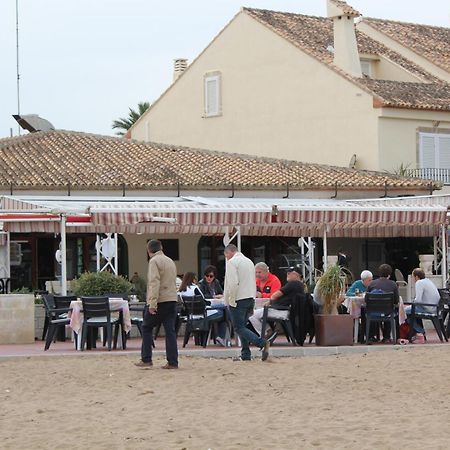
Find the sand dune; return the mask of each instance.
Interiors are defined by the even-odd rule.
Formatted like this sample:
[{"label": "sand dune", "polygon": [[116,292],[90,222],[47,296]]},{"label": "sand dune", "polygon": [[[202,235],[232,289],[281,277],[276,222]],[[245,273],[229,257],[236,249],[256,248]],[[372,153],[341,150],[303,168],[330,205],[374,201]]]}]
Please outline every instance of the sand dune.
[{"label": "sand dune", "polygon": [[7,449],[93,448],[98,449],[340,449],[448,448],[448,420],[450,405],[450,391],[447,387],[446,375],[450,366],[450,353],[447,348],[408,348],[363,355],[271,359],[267,364],[260,361],[238,362],[184,357],[178,371],[161,371],[162,359],[156,360],[154,369],[144,370],[133,367],[134,358],[126,355],[93,355],[66,357],[38,357],[0,361],[0,448]]}]

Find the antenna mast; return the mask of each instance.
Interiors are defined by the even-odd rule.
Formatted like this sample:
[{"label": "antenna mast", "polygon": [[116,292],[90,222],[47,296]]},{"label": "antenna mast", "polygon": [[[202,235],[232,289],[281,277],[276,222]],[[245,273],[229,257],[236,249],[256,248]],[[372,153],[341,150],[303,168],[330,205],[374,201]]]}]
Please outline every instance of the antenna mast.
[{"label": "antenna mast", "polygon": [[[18,0],[16,0],[16,62],[17,84],[17,114],[20,115],[20,82],[19,61],[19,18],[18,13],[19,9]],[[18,127],[18,131],[19,135],[21,134],[20,125]]]}]

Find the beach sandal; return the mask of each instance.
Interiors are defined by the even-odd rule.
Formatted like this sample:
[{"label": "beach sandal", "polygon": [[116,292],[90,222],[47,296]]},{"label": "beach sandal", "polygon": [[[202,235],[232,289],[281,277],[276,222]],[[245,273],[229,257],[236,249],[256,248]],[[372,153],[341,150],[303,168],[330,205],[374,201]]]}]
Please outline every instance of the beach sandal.
[{"label": "beach sandal", "polygon": [[411,338],[411,343],[414,344],[423,344],[425,343],[425,339],[424,335],[420,334],[417,334]]},{"label": "beach sandal", "polygon": [[397,344],[402,345],[406,345],[410,342],[406,339],[401,338],[397,340]]}]

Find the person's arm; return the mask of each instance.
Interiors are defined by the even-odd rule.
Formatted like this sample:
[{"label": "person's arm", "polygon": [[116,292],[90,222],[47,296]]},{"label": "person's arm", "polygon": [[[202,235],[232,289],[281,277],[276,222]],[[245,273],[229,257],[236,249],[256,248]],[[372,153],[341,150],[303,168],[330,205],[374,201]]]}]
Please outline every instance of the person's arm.
[{"label": "person's arm", "polygon": [[223,289],[219,280],[217,279],[215,279],[215,294],[221,296],[223,295]]},{"label": "person's arm", "polygon": [[230,304],[230,301],[236,301],[236,298],[239,280],[238,277],[237,267],[233,264],[231,260],[227,262],[226,269],[225,284],[224,295],[226,304]]},{"label": "person's arm", "polygon": [[154,259],[150,259],[149,263],[148,274],[147,297],[147,303],[149,306],[150,310],[157,310],[157,300],[159,296],[160,284],[160,274],[158,265]]},{"label": "person's arm", "polygon": [[277,300],[278,299],[284,295],[282,291],[280,290],[278,290],[272,294],[271,295],[269,301],[264,304],[265,306],[269,306],[276,302]]},{"label": "person's arm", "polygon": [[414,299],[413,298],[413,303],[425,303],[424,298],[423,300],[424,289],[422,283],[418,282],[417,281],[415,287],[416,295]]},{"label": "person's arm", "polygon": [[349,288],[346,293],[346,296],[355,296],[356,294],[355,290],[356,290],[357,285],[357,281],[355,281]]}]

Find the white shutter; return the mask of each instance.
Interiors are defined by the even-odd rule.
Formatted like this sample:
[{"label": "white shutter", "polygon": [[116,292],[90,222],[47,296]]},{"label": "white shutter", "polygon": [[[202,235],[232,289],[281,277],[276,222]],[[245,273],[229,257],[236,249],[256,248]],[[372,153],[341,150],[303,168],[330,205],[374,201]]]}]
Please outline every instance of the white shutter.
[{"label": "white shutter", "polygon": [[435,136],[430,134],[420,133],[420,168],[437,168],[436,159]]},{"label": "white shutter", "polygon": [[438,159],[438,167],[441,169],[450,169],[450,135],[437,135],[438,146],[437,147],[438,153],[437,151]]},{"label": "white shutter", "polygon": [[365,60],[361,60],[360,65],[361,63],[361,70],[362,74],[368,76],[370,79],[372,76],[372,65],[370,61]]},{"label": "white shutter", "polygon": [[216,75],[214,76],[205,76],[205,112],[206,116],[214,116],[220,114],[220,77]]}]

